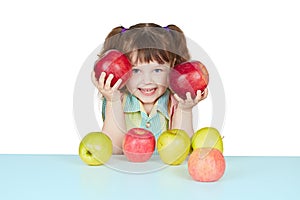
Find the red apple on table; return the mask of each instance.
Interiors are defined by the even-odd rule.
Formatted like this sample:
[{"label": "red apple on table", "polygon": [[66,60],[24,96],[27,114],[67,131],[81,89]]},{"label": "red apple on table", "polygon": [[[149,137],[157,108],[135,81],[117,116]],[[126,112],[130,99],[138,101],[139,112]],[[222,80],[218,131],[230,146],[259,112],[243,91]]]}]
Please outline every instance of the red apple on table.
[{"label": "red apple on table", "polygon": [[122,79],[122,82],[119,88],[122,88],[125,84],[127,80],[131,77],[131,72],[132,66],[129,60],[126,55],[119,51],[114,49],[105,52],[96,62],[94,66],[94,70],[96,79],[98,80],[102,72],[106,72],[106,76],[107,78],[109,74],[113,74],[114,76],[111,82],[111,87],[120,79]]},{"label": "red apple on table", "polygon": [[123,144],[122,143],[123,151],[127,159],[132,162],[145,162],[150,159],[154,151],[155,147],[155,143],[156,143],[154,135],[149,131],[145,129],[139,128],[133,128],[128,131],[124,137]]},{"label": "red apple on table", "polygon": [[218,180],[223,176],[225,169],[225,160],[222,153],[217,149],[213,148],[196,148],[191,154],[188,161],[188,169],[189,173],[194,180],[202,182],[213,182]]},{"label": "red apple on table", "polygon": [[195,98],[198,89],[199,90],[203,91],[207,86],[209,81],[209,74],[205,66],[199,61],[189,61],[180,64],[174,67],[171,71],[169,76],[170,78],[170,87],[173,92],[183,99],[186,99],[186,93],[190,91],[192,98]]}]

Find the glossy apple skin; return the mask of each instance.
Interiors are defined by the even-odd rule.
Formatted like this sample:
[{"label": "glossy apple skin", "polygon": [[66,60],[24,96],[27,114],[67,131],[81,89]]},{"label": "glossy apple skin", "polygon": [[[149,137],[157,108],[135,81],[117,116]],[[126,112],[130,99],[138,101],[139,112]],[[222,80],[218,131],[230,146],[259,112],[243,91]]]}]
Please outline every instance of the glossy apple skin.
[{"label": "glossy apple skin", "polygon": [[113,147],[111,139],[105,134],[101,132],[91,132],[86,135],[81,141],[79,147],[79,155],[82,160],[83,161],[87,164],[93,166],[101,165],[107,162],[110,158],[112,154]]},{"label": "glossy apple skin", "polygon": [[106,79],[110,73],[111,74],[115,75],[111,82],[111,87],[120,79],[122,79],[122,82],[119,88],[122,88],[126,83],[126,82],[131,76],[132,65],[126,55],[119,51],[114,49],[110,50],[106,52],[95,62],[94,69],[96,79],[98,80],[102,72],[106,72]]},{"label": "glossy apple skin", "polygon": [[226,163],[225,165],[225,160],[222,153],[217,149],[213,148],[198,148],[193,151],[189,158],[188,163],[188,170],[190,175],[194,180],[202,182],[214,182],[219,180],[223,175],[225,171]]},{"label": "glossy apple skin", "polygon": [[222,154],[223,152],[223,142],[222,137],[218,130],[216,128],[212,127],[205,127],[196,131],[193,135],[191,139],[191,141],[192,149],[203,148],[203,147],[210,148],[215,148],[221,151]]},{"label": "glossy apple skin", "polygon": [[158,151],[160,157],[163,162],[169,165],[180,165],[187,157],[190,151],[190,139],[188,135],[185,131],[178,129],[174,129],[170,130],[167,130],[160,135],[157,141],[157,145]]},{"label": "glossy apple skin", "polygon": [[124,154],[128,160],[128,161],[133,162],[145,162],[149,160],[154,152],[156,143],[154,135],[149,131],[145,129],[139,128],[133,128],[128,131],[124,137],[122,146]]},{"label": "glossy apple skin", "polygon": [[170,89],[176,94],[183,99],[186,99],[186,93],[190,91],[192,98],[195,98],[198,89],[199,90],[203,92],[206,87],[207,87],[209,80],[209,74],[205,66],[199,61],[189,61],[180,64],[174,67],[170,72],[169,78],[170,80]]}]

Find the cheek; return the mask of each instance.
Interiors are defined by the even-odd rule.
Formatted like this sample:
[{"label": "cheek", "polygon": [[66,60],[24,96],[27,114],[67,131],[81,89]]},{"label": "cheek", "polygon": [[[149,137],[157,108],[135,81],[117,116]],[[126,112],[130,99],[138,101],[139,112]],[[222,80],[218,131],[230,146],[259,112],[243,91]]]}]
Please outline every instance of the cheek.
[{"label": "cheek", "polygon": [[125,86],[126,84],[126,88],[130,91],[134,91],[137,87],[138,85],[138,81],[136,79],[132,78],[131,78],[126,82]]},{"label": "cheek", "polygon": [[160,76],[157,76],[154,78],[156,83],[158,83],[160,85],[167,87],[169,86],[169,76],[166,74],[164,74]]},{"label": "cheek", "polygon": [[169,77],[169,76],[167,76],[166,81],[166,85],[168,88],[170,84]]}]

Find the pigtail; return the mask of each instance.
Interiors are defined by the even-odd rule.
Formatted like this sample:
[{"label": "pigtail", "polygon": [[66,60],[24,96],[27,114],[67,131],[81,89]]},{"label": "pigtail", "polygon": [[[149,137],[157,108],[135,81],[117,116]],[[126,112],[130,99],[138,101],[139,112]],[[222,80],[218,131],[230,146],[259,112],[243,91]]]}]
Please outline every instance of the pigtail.
[{"label": "pigtail", "polygon": [[107,50],[114,49],[121,50],[120,45],[119,47],[120,41],[119,43],[122,34],[119,34],[123,32],[124,32],[125,28],[123,26],[119,26],[114,28],[113,28],[109,34],[108,34],[106,38],[101,52],[100,55],[104,54]]},{"label": "pigtail", "polygon": [[164,28],[168,31],[169,31],[173,39],[172,40],[172,41],[174,45],[174,49],[176,50],[175,54],[176,53],[173,66],[176,65],[181,64],[179,63],[185,62],[190,59],[190,57],[186,42],[186,40],[185,36],[183,32],[180,28],[175,25],[172,24],[165,27]]}]

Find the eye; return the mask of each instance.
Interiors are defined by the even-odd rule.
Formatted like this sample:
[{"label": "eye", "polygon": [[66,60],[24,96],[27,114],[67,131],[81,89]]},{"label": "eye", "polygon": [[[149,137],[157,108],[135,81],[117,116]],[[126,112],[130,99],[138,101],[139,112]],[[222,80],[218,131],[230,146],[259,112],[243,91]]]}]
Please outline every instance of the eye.
[{"label": "eye", "polygon": [[135,74],[140,72],[140,70],[135,68],[133,70],[132,68],[132,73],[136,73]]},{"label": "eye", "polygon": [[158,73],[164,71],[162,69],[156,68],[158,69],[154,69],[154,72]]}]

